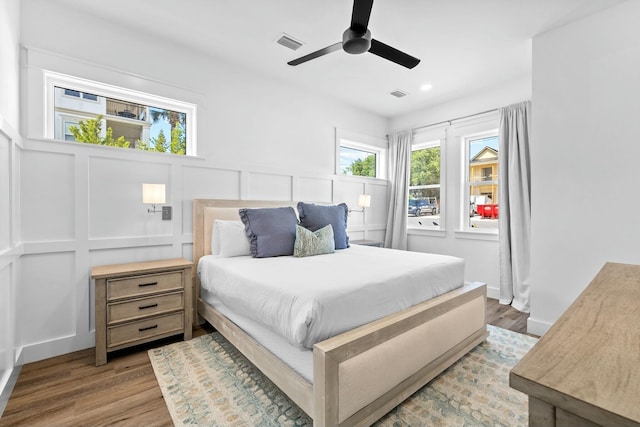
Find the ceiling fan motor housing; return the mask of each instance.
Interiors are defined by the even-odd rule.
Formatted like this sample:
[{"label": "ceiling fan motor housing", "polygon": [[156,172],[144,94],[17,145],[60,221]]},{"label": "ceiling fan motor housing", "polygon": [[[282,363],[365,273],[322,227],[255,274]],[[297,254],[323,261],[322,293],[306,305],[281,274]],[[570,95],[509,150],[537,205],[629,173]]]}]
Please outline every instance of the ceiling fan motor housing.
[{"label": "ceiling fan motor housing", "polygon": [[353,9],[351,19],[351,25],[343,32],[343,40],[319,50],[312,52],[294,60],[287,62],[288,65],[295,66],[339,50],[341,49],[350,54],[361,54],[367,52],[393,62],[409,69],[414,68],[421,60],[383,43],[371,37],[371,32],[367,29],[374,0],[353,0]]},{"label": "ceiling fan motor housing", "polygon": [[371,45],[371,32],[367,29],[365,33],[357,32],[349,28],[343,33],[343,42],[342,46],[344,51],[351,54],[360,54],[366,52],[370,49]]}]

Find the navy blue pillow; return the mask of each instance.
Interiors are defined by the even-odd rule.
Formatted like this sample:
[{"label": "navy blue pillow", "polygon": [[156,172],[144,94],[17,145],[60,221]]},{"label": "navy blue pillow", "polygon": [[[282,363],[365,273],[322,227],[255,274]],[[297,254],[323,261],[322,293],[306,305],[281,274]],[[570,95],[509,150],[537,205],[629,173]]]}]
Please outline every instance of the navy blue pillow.
[{"label": "navy blue pillow", "polygon": [[300,225],[312,231],[316,231],[331,223],[334,233],[335,249],[344,249],[349,247],[349,238],[346,231],[347,226],[348,208],[345,202],[335,206],[325,206],[298,202],[297,207],[300,218]]},{"label": "navy blue pillow", "polygon": [[287,255],[293,255],[296,235],[296,226],[298,222],[295,211],[292,207],[241,209],[239,211],[240,218],[245,226],[245,233],[250,239],[250,251],[253,256],[259,258]]}]

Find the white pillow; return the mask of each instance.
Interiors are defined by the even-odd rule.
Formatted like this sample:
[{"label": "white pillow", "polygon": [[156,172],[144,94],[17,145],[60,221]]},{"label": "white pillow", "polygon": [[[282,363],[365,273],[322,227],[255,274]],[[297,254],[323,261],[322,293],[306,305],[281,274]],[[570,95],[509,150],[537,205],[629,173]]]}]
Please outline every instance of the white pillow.
[{"label": "white pillow", "polygon": [[227,257],[233,257],[238,256],[251,255],[250,248],[250,241],[245,232],[244,224],[240,221],[215,220],[212,235],[212,254]]},{"label": "white pillow", "polygon": [[218,230],[221,226],[220,227],[220,223],[224,221],[219,220],[215,220],[213,224],[211,235],[211,254],[214,255],[219,255],[220,249],[220,233],[219,235]]}]

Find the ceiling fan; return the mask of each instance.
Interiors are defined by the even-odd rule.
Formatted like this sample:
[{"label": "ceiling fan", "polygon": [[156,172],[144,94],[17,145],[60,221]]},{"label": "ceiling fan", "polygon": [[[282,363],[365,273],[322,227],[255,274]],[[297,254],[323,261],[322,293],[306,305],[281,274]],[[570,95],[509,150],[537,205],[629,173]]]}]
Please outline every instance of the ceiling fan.
[{"label": "ceiling fan", "polygon": [[410,69],[414,68],[421,61],[414,57],[372,38],[371,33],[367,27],[371,13],[373,0],[354,0],[351,22],[350,27],[345,30],[343,34],[343,41],[334,44],[299,58],[288,62],[288,65],[295,66],[338,50],[342,48],[346,52],[352,54],[360,54],[368,51],[369,52]]}]

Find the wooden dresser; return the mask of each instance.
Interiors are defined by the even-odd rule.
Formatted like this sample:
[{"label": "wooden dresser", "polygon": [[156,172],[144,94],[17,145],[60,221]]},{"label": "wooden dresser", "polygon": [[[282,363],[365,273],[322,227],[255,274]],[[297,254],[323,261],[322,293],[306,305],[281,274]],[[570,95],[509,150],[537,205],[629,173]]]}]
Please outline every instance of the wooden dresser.
[{"label": "wooden dresser", "polygon": [[185,340],[191,339],[192,333],[192,263],[184,259],[169,259],[156,261],[100,266],[93,267],[90,275],[95,281],[95,316],[96,366],[107,363],[107,353],[113,351],[177,334],[183,334]]},{"label": "wooden dresser", "polygon": [[529,425],[533,427],[542,426],[592,427],[597,426],[640,426],[640,266],[623,264],[607,263],[578,298],[529,352],[510,372],[510,386],[529,395]]}]

